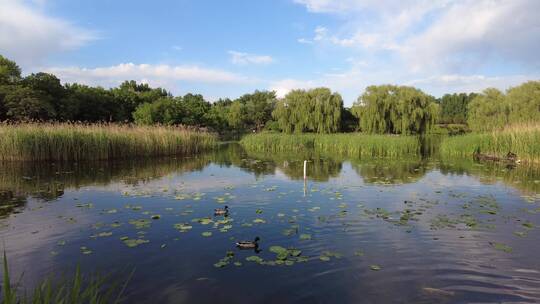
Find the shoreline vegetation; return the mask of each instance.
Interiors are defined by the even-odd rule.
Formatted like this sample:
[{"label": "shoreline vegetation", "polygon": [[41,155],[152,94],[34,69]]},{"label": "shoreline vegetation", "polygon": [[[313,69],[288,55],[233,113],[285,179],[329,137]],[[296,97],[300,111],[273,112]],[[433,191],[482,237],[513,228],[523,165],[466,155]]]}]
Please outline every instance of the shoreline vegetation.
[{"label": "shoreline vegetation", "polygon": [[67,279],[62,280],[58,280],[52,277],[46,278],[33,289],[28,292],[19,288],[18,283],[11,281],[6,253],[4,250],[2,265],[3,278],[0,303],[5,304],[47,303],[67,304],[68,303],[73,304],[84,303],[103,304],[112,303],[117,304],[122,302],[124,292],[134,272],[131,273],[123,285],[110,281],[107,276],[95,275],[88,276],[82,274],[79,266],[77,266],[74,274]]},{"label": "shoreline vegetation", "polygon": [[497,157],[503,158],[510,152],[515,153],[520,161],[531,163],[540,163],[540,124],[521,124],[517,125],[508,126],[502,130],[483,133],[475,133],[445,138],[442,142],[440,148],[440,154],[444,157],[461,157],[472,158],[475,153],[480,153]]},{"label": "shoreline vegetation", "polygon": [[239,143],[248,150],[263,152],[299,152],[312,149],[316,152],[325,153],[330,153],[343,156],[358,157],[386,157],[393,158],[405,156],[418,156],[421,150],[421,146],[418,137],[412,136],[374,135],[356,133],[340,134],[291,134],[269,133],[261,133],[245,136]]},{"label": "shoreline vegetation", "polygon": [[194,130],[183,127],[155,126],[142,126],[111,124],[50,123],[20,123],[14,124],[0,123],[0,161],[76,161],[125,159],[129,158],[180,155],[188,155],[211,149],[217,144],[217,135],[207,132]]}]

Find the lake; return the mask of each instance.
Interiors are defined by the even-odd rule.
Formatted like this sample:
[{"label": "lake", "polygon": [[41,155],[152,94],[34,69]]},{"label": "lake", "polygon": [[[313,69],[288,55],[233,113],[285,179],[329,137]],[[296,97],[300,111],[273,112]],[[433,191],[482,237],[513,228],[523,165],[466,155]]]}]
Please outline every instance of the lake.
[{"label": "lake", "polygon": [[[231,143],[217,151],[192,157],[74,164],[34,163],[5,163],[0,166],[0,231],[3,249],[7,251],[13,279],[21,277],[21,285],[29,289],[49,275],[71,275],[79,264],[84,273],[109,274],[113,280],[122,282],[135,270],[126,292],[127,303],[385,303],[540,302],[540,169],[519,165],[515,167],[476,163],[471,160],[425,158],[393,160],[385,159],[342,159],[311,153],[299,155],[250,153]],[[237,240],[251,240],[259,236],[259,249],[240,250],[234,245]],[[214,208],[230,207],[228,216],[214,216]],[[308,159],[308,181],[303,180],[303,159]]]}]

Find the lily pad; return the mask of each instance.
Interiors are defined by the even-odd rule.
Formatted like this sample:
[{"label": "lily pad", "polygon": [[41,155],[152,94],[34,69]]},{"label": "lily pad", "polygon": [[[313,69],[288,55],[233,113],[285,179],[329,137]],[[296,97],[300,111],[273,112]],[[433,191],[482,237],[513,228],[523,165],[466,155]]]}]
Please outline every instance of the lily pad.
[{"label": "lily pad", "polygon": [[375,265],[370,265],[370,269],[374,271],[378,271],[382,269],[381,266],[374,264]]},{"label": "lily pad", "polygon": [[299,238],[301,239],[299,240],[311,240],[312,238],[313,237],[309,234],[300,234]]},{"label": "lily pad", "polygon": [[512,252],[512,248],[509,246],[502,243],[492,242],[490,242],[490,245],[497,250],[502,251],[507,253],[511,253]]},{"label": "lily pad", "polygon": [[136,247],[142,244],[149,243],[149,240],[139,239],[124,239],[123,241],[125,245],[131,248]]},{"label": "lily pad", "polygon": [[204,232],[203,231],[202,236],[207,237],[211,237],[212,236],[212,232]]},{"label": "lily pad", "polygon": [[253,220],[253,223],[259,224],[263,224],[267,222],[265,220],[260,218],[255,218],[257,219]]},{"label": "lily pad", "polygon": [[262,263],[264,260],[258,256],[253,255],[253,256],[246,257],[246,261],[254,262],[258,263]]}]

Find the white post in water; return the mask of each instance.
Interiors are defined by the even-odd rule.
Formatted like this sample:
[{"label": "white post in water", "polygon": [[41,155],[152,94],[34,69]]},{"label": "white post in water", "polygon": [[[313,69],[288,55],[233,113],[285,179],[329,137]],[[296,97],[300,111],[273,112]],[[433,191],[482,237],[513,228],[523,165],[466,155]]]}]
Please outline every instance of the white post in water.
[{"label": "white post in water", "polygon": [[304,180],[307,180],[307,160],[304,160],[303,175],[304,173]]},{"label": "white post in water", "polygon": [[307,160],[304,160],[304,171],[303,169],[304,177],[304,197],[306,196],[307,188]]}]

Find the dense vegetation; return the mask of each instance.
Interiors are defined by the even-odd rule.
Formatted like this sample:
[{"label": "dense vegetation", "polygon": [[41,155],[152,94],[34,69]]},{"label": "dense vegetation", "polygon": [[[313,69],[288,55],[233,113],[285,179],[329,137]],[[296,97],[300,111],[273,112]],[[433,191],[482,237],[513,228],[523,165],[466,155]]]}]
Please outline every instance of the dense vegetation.
[{"label": "dense vegetation", "polygon": [[23,160],[28,161],[49,160],[73,161],[122,159],[127,158],[172,155],[183,155],[195,153],[212,148],[216,142],[216,137],[210,133],[195,131],[180,127],[151,127],[108,124],[96,124],[90,125],[62,123],[23,123],[21,124],[0,124],[0,160]]},{"label": "dense vegetation", "polygon": [[506,156],[508,152],[516,153],[521,160],[532,162],[540,163],[540,124],[533,124],[529,125],[514,125],[501,130],[484,133],[476,133],[460,136],[445,138],[441,144],[440,152],[443,157],[470,157],[476,152],[502,157]]},{"label": "dense vegetation", "polygon": [[287,133],[295,132],[296,133],[308,132],[325,133],[335,133],[340,131],[341,123],[341,113],[343,106],[343,102],[341,96],[336,93],[332,93],[328,88],[317,88],[309,90],[294,90],[287,94],[284,99],[279,101],[272,115],[276,120],[280,129]]},{"label": "dense vegetation", "polygon": [[241,145],[249,151],[280,152],[292,152],[296,153],[308,151],[312,149],[317,153],[335,156],[338,155],[354,157],[391,157],[414,156],[419,155],[421,147],[419,138],[411,136],[395,136],[373,135],[360,134],[356,133],[352,134],[337,134],[327,135],[299,134],[289,135],[269,133],[261,133],[246,136],[240,141]]},{"label": "dense vegetation", "polygon": [[440,110],[439,123],[446,124],[467,124],[468,106],[471,100],[475,98],[477,95],[476,93],[472,93],[468,94],[464,93],[459,94],[455,93],[453,94],[446,94],[438,101],[440,105]]},{"label": "dense vegetation", "polygon": [[381,86],[371,86],[367,88],[365,93],[361,96],[352,108],[353,113],[359,118],[361,130],[368,133],[385,134],[385,133],[410,135],[413,134],[422,134],[429,131],[436,121],[438,113],[438,107],[433,97],[430,96],[417,89],[411,87],[387,85]]},{"label": "dense vegetation", "polygon": [[188,94],[176,97],[164,89],[151,87],[134,81],[126,81],[117,87],[108,89],[77,84],[62,84],[56,76],[46,73],[36,73],[23,77],[16,63],[0,56],[0,121],[7,120],[13,122],[41,121],[99,123],[107,122],[134,123],[141,125],[183,125],[235,136],[263,130],[288,133],[330,133],[358,131],[369,134],[421,135],[426,133],[445,134],[458,134],[471,130],[475,132],[489,132],[503,129],[506,125],[538,123],[540,119],[540,81],[530,81],[504,92],[491,88],[479,94],[447,94],[438,100],[414,87],[387,85],[369,86],[351,108],[344,108],[341,96],[327,88],[316,88],[308,90],[293,90],[283,98],[278,98],[274,91],[255,91],[233,100],[226,98],[211,103],[198,94]]},{"label": "dense vegetation", "polygon": [[469,113],[468,118],[468,124],[473,131],[490,131],[500,129],[509,124],[520,124],[540,121],[540,81],[530,81],[518,86],[507,90],[506,94],[496,89],[487,89],[471,101],[468,108]]},{"label": "dense vegetation", "polygon": [[5,304],[24,304],[29,303],[38,304],[45,303],[67,304],[90,303],[94,304],[121,303],[124,291],[131,277],[131,274],[123,285],[115,284],[111,284],[110,280],[105,276],[96,275],[92,276],[83,276],[78,266],[73,277],[61,283],[53,283],[53,278],[46,279],[42,282],[30,293],[17,290],[18,282],[14,282],[10,276],[6,254],[4,251],[3,258],[3,266],[2,299],[0,299],[0,303]]}]

